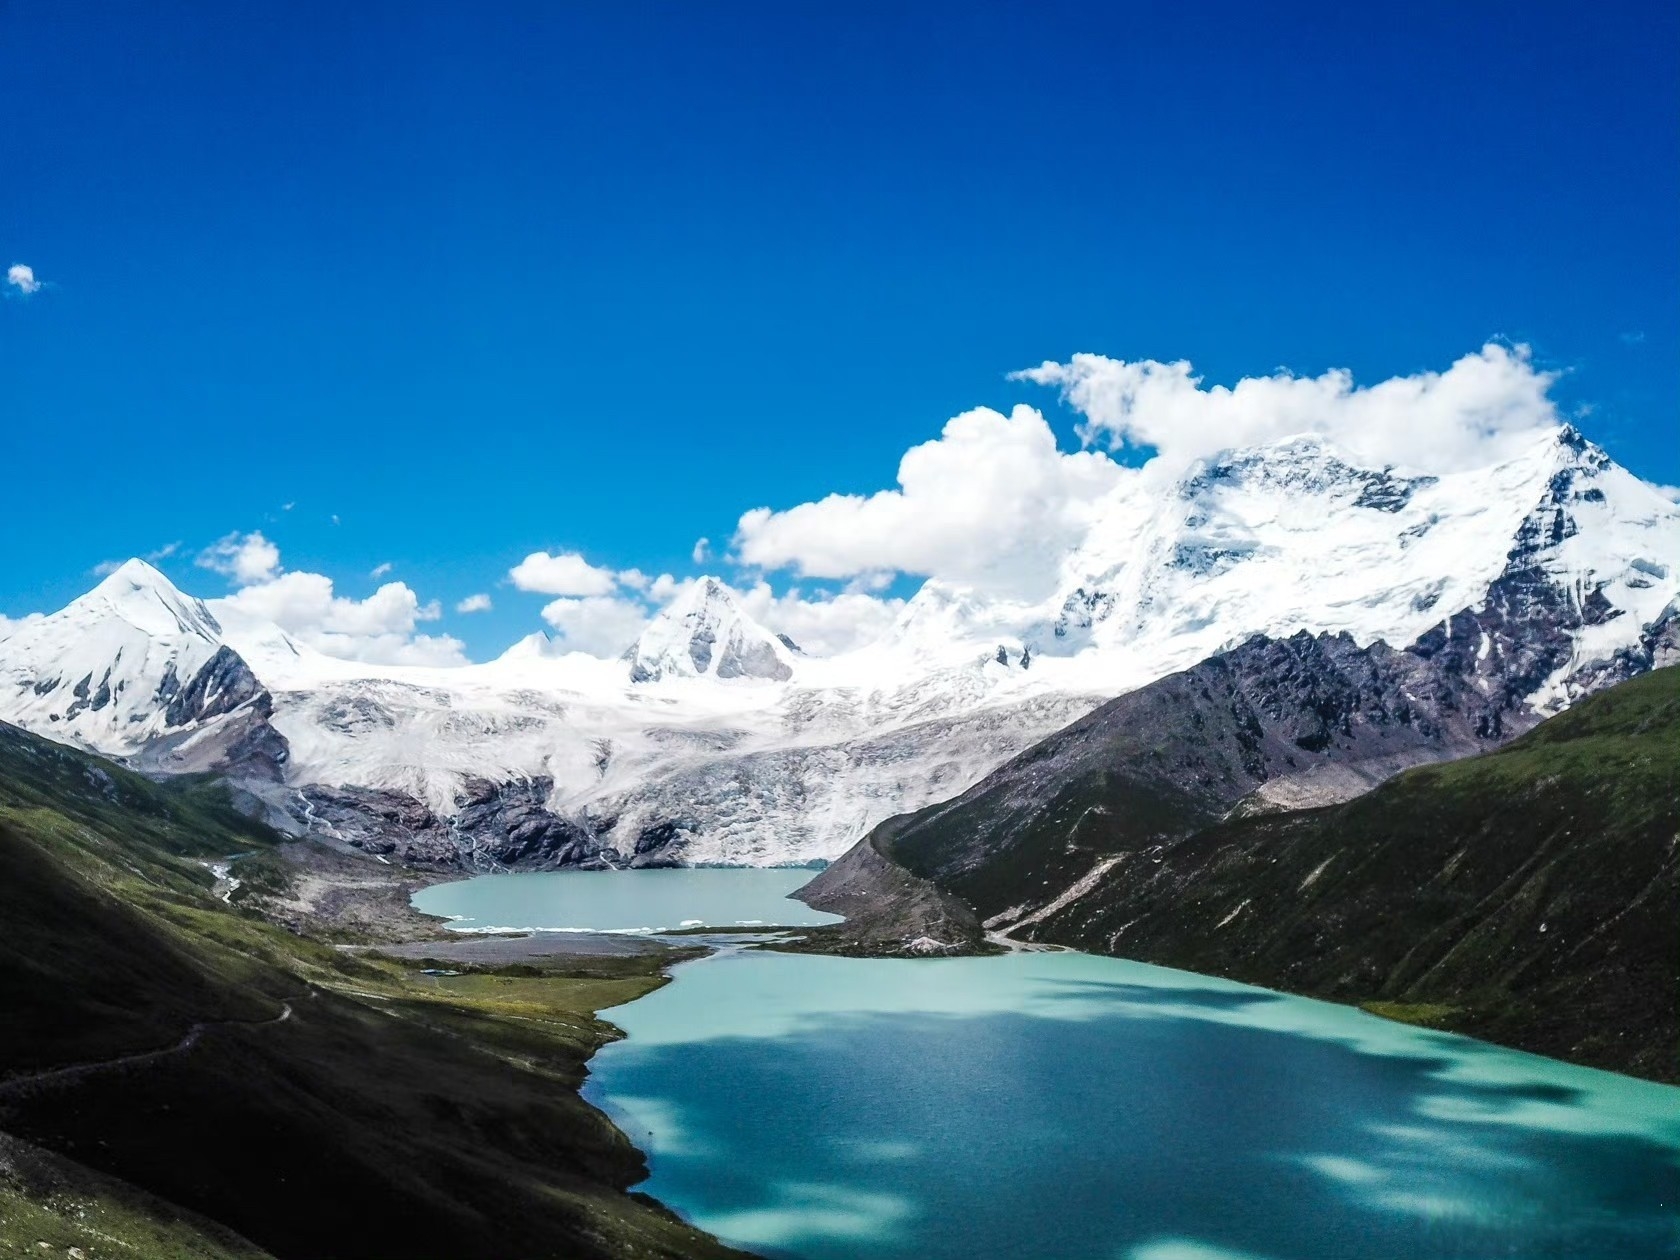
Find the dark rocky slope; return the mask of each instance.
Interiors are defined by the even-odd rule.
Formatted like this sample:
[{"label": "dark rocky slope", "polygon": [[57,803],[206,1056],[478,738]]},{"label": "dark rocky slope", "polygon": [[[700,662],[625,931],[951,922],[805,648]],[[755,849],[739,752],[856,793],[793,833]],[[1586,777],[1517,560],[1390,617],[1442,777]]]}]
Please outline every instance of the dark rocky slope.
[{"label": "dark rocky slope", "polygon": [[[865,953],[952,952],[989,949],[985,930],[1203,970],[1345,1000],[1436,1005],[1430,1018],[1513,1044],[1652,1075],[1671,1076],[1676,940],[1656,941],[1652,907],[1672,909],[1675,781],[1671,748],[1680,734],[1668,717],[1627,736],[1644,751],[1612,757],[1609,744],[1579,743],[1571,780],[1532,749],[1560,746],[1622,694],[1661,695],[1680,675],[1656,668],[1675,661],[1677,620],[1672,607],[1632,649],[1576,675],[1570,686],[1602,695],[1543,725],[1501,760],[1477,757],[1456,768],[1413,772],[1365,796],[1404,768],[1496,750],[1536,720],[1524,701],[1559,663],[1544,634],[1514,632],[1524,603],[1515,589],[1480,612],[1460,614],[1403,651],[1326,636],[1254,641],[1111,702],[1030,749],[954,800],[885,822],[797,895],[814,906],[853,916],[848,924],[811,933],[808,947]],[[1506,973],[1478,934],[1503,933],[1520,906],[1551,906],[1544,893],[1557,878],[1575,882],[1607,929],[1590,944],[1559,932],[1561,906],[1538,935],[1551,951],[1570,941],[1568,958],[1515,953]],[[1455,873],[1486,903],[1481,920],[1440,920],[1435,885]],[[1380,836],[1394,863],[1342,860],[1350,836]],[[1302,937],[1264,935],[1282,915]],[[1284,915],[1304,898],[1317,907],[1306,920]],[[1599,859],[1611,862],[1614,878],[1586,879]],[[1419,946],[1402,961],[1383,941]],[[1484,839],[1440,853],[1453,835]],[[1550,1024],[1540,1016],[1549,994],[1559,999]],[[1284,858],[1285,839],[1309,866]]]},{"label": "dark rocky slope", "polygon": [[1581,1063],[1680,1081],[1680,688],[1680,670],[1664,669],[1600,693],[1495,752],[1451,764],[1411,770],[1355,801],[1325,809],[1228,820],[1157,850],[1127,850],[1087,892],[1022,931],[1027,936],[1349,1002],[1399,1004],[1377,1008]]},{"label": "dark rocky slope", "polygon": [[[906,871],[960,897],[983,918],[1005,923],[1049,902],[1113,852],[1156,846],[1210,825],[1259,788],[1288,789],[1289,800],[1327,803],[1357,794],[1405,767],[1490,748],[1533,720],[1485,668],[1503,656],[1445,652],[1463,633],[1447,628],[1437,642],[1399,652],[1380,643],[1362,649],[1348,636],[1300,634],[1282,641],[1260,638],[1118,698],[1018,755],[956,799],[886,822],[860,842]],[[845,857],[800,894],[826,910],[839,878],[856,866]]]}]

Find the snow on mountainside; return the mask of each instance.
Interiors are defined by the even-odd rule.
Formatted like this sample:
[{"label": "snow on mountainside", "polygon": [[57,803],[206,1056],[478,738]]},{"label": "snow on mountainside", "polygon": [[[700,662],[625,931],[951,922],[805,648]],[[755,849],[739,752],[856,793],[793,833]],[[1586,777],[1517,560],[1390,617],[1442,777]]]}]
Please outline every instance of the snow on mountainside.
[{"label": "snow on mountainside", "polygon": [[[931,582],[908,605],[894,633],[920,652],[946,642],[997,643],[1028,653],[1033,666],[1055,668],[1057,656],[1099,663],[1104,679],[1120,690],[1190,665],[1257,632],[1281,638],[1301,629],[1351,633],[1358,642],[1408,643],[1461,608],[1479,607],[1506,574],[1537,567],[1583,618],[1569,672],[1632,641],[1675,595],[1680,554],[1680,509],[1567,426],[1539,438],[1519,458],[1485,469],[1435,476],[1353,467],[1319,437],[1304,437],[1202,461],[1171,485],[1121,487],[1082,546],[1066,558],[1055,595],[1039,604],[1008,606]],[[1561,674],[1545,697],[1552,705],[1566,700]]]},{"label": "snow on mountainside", "polygon": [[221,627],[202,601],[184,596],[158,571],[142,561],[129,560],[99,583],[94,589],[51,616],[25,622],[0,644],[0,717],[68,743],[117,756],[130,756],[161,736],[203,728],[243,708],[266,703],[262,688],[241,659],[223,644]]},{"label": "snow on mountainside", "polygon": [[303,828],[420,860],[481,866],[693,861],[775,863],[835,857],[880,819],[958,794],[1011,756],[1105,700],[1261,634],[1337,631],[1462,661],[1498,706],[1555,707],[1642,664],[1641,631],[1680,593],[1680,509],[1565,427],[1504,464],[1440,477],[1356,466],[1319,439],[1298,439],[1206,460],[1176,480],[1128,479],[1037,601],[1014,601],[929,581],[882,642],[836,658],[809,657],[748,615],[723,581],[697,578],[619,661],[559,653],[539,634],[487,663],[455,668],[374,666],[327,657],[224,601],[192,601],[151,568],[133,561],[81,600],[0,640],[0,718],[158,769],[203,768],[230,743],[218,731],[231,705],[243,723],[236,768],[252,747],[286,786],[267,795]]},{"label": "snow on mountainside", "polygon": [[632,682],[652,682],[668,677],[752,678],[784,681],[794,676],[792,642],[772,634],[745,613],[731,589],[717,579],[709,576],[697,580],[658,615],[626,653]]}]

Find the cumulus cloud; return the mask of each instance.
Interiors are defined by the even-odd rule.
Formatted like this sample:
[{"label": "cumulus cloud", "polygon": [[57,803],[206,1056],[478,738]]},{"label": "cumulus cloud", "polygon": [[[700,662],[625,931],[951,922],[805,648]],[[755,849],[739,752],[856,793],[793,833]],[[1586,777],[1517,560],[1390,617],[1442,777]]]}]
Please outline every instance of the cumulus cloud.
[{"label": "cumulus cloud", "polygon": [[272,621],[303,642],[330,655],[360,661],[403,664],[459,664],[465,661],[460,642],[450,637],[417,635],[417,624],[439,619],[442,609],[436,601],[424,602],[403,582],[383,583],[372,595],[360,600],[336,594],[332,578],[316,573],[293,571],[245,587],[215,604]]},{"label": "cumulus cloud", "polygon": [[879,640],[892,625],[905,604],[900,598],[885,599],[854,589],[833,593],[813,593],[808,596],[796,587],[776,596],[768,582],[762,580],[740,592],[742,605],[752,617],[773,632],[788,635],[803,651],[815,656],[830,656],[859,648]]},{"label": "cumulus cloud", "polygon": [[607,658],[622,654],[637,638],[650,620],[649,612],[640,601],[616,596],[594,595],[579,597],[564,597],[553,600],[542,609],[542,617],[555,629],[561,647]]},{"label": "cumulus cloud", "polygon": [[[982,407],[949,420],[939,438],[910,449],[900,461],[896,487],[869,495],[837,494],[782,510],[758,507],[739,518],[734,549],[743,564],[810,577],[882,583],[897,573],[933,577],[1013,597],[1036,598],[1054,579],[1056,561],[1083,538],[1107,496],[1183,473],[1194,461],[1234,447],[1259,445],[1302,434],[1319,434],[1355,460],[1438,473],[1493,463],[1561,422],[1549,392],[1557,375],[1536,368],[1527,347],[1491,343],[1438,372],[1420,372],[1361,386],[1343,369],[1303,378],[1285,372],[1240,380],[1233,386],[1207,385],[1188,362],[1126,361],[1086,354],[1015,373],[1012,378],[1055,388],[1081,418],[1078,430],[1086,449],[1064,452],[1040,411],[1019,405],[1008,416]],[[1129,449],[1148,456],[1141,468],[1124,466],[1107,452]]]},{"label": "cumulus cloud", "polygon": [[792,568],[805,577],[846,578],[885,571],[933,575],[1015,591],[1033,591],[1053,577],[1053,561],[1085,533],[1094,504],[1128,472],[1100,451],[1062,452],[1041,412],[1019,405],[1008,416],[984,407],[950,419],[939,438],[910,449],[899,462],[898,488],[867,496],[834,494],[781,512],[759,507],[740,517],[734,545],[744,563],[764,568]]},{"label": "cumulus cloud", "polygon": [[278,547],[258,532],[243,535],[235,531],[201,553],[197,563],[225,575],[239,588],[232,595],[211,602],[213,607],[269,620],[302,642],[328,655],[371,663],[445,665],[466,664],[462,642],[450,636],[417,634],[419,624],[439,619],[443,612],[438,600],[424,602],[403,582],[384,583],[364,600],[336,594],[333,579],[317,572],[283,571]]},{"label": "cumulus cloud", "polygon": [[392,571],[394,565],[389,562],[383,562],[373,568],[368,575],[376,581]]},{"label": "cumulus cloud", "polygon": [[614,590],[616,583],[613,571],[592,565],[578,553],[560,553],[534,552],[509,571],[508,576],[516,588],[524,591],[563,596],[605,596]]},{"label": "cumulus cloud", "polygon": [[1079,433],[1088,444],[1151,449],[1172,470],[1225,449],[1256,445],[1300,434],[1319,434],[1356,458],[1437,473],[1485,465],[1511,454],[1521,441],[1560,422],[1548,393],[1557,375],[1536,369],[1528,348],[1491,343],[1440,372],[1422,372],[1360,387],[1344,368],[1309,378],[1284,373],[1240,379],[1234,386],[1206,386],[1188,362],[1124,361],[1086,353],[1012,374],[1012,378],[1058,388],[1064,401],[1085,417]]},{"label": "cumulus cloud", "polygon": [[32,267],[21,263],[14,263],[9,266],[6,275],[6,283],[17,290],[21,296],[34,295],[42,286],[42,282],[38,280]]},{"label": "cumulus cloud", "polygon": [[711,555],[710,540],[706,537],[701,537],[695,543],[691,552],[692,561],[697,565],[706,563]]},{"label": "cumulus cloud", "polygon": [[469,614],[492,610],[492,599],[487,593],[475,593],[464,598],[455,605],[455,612],[462,614]]},{"label": "cumulus cloud", "polygon": [[200,566],[222,574],[242,586],[270,581],[279,573],[280,554],[277,546],[265,538],[259,530],[244,535],[236,531],[223,537],[200,554],[197,561]]}]

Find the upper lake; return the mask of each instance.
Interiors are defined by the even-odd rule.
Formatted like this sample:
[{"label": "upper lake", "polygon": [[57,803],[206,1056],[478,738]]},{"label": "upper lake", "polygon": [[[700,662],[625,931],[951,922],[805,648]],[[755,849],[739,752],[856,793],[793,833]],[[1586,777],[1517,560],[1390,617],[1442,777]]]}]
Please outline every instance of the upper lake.
[{"label": "upper lake", "polygon": [[624,871],[491,874],[427,887],[414,895],[413,903],[420,911],[453,919],[452,928],[468,931],[524,930],[649,932],[702,926],[719,928],[759,925],[801,926],[837,922],[840,917],[811,909],[787,895],[811,879],[813,871],[802,868],[691,868]]}]

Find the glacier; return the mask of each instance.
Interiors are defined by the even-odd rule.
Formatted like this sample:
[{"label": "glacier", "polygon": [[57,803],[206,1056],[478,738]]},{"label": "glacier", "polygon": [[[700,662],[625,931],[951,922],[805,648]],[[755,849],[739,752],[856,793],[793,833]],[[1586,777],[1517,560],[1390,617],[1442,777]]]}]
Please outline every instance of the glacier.
[{"label": "glacier", "polygon": [[693,581],[618,660],[561,651],[537,633],[490,662],[452,667],[370,665],[327,656],[224,600],[194,600],[145,562],[132,559],[62,611],[18,624],[0,643],[0,719],[159,773],[216,768],[239,780],[284,828],[439,865],[803,864],[833,859],[881,819],[956,795],[1012,756],[1106,700],[1262,634],[1347,633],[1358,642],[1413,643],[1464,610],[1502,609],[1514,625],[1565,644],[1539,676],[1506,680],[1532,715],[1553,711],[1615,676],[1680,592],[1680,508],[1567,425],[1539,436],[1513,459],[1449,475],[1360,466],[1316,436],[1223,453],[1173,476],[1139,474],[1118,486],[1033,600],[928,579],[880,641],[836,657],[815,657],[752,617],[721,578]]}]

